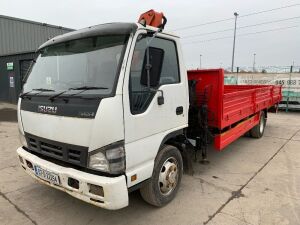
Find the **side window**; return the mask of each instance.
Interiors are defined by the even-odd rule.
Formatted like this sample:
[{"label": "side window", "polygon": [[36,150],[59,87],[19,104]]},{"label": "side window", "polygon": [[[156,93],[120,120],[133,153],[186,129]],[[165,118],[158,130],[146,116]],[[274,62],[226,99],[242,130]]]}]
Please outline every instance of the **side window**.
[{"label": "side window", "polygon": [[[133,55],[130,72],[129,85],[130,103],[130,107],[132,114],[137,114],[145,112],[152,100],[155,94],[155,91],[150,91],[145,85],[141,84],[141,75],[143,70],[146,70],[143,67],[144,58],[146,53],[147,42],[151,38],[140,35],[136,44]],[[178,61],[176,47],[175,43],[173,41],[160,38],[156,38],[151,41],[150,47],[161,49],[164,53],[159,85],[172,84],[180,82],[179,73]]]},{"label": "side window", "polygon": [[163,49],[165,54],[164,55],[164,59],[162,67],[162,70],[160,78],[160,85],[167,84],[179,83],[180,80],[179,75],[179,71],[177,53],[176,47],[174,42],[169,40],[156,38],[157,39],[154,39],[151,45],[152,46],[154,47]]}]

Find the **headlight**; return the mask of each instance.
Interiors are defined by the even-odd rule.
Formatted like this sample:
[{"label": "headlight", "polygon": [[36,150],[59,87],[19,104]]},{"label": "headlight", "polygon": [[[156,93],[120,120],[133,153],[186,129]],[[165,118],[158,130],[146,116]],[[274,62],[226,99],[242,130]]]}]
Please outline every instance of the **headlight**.
[{"label": "headlight", "polygon": [[108,162],[103,152],[98,152],[98,153],[91,155],[90,154],[89,163],[89,167],[97,170],[109,172],[109,167]]},{"label": "headlight", "polygon": [[20,127],[19,130],[19,139],[22,146],[28,147],[26,139],[23,132],[20,130]]},{"label": "headlight", "polygon": [[89,168],[94,169],[101,171],[106,172],[113,174],[116,174],[121,173],[125,171],[125,155],[124,142],[120,141],[115,143],[96,150],[90,153],[89,158]]}]

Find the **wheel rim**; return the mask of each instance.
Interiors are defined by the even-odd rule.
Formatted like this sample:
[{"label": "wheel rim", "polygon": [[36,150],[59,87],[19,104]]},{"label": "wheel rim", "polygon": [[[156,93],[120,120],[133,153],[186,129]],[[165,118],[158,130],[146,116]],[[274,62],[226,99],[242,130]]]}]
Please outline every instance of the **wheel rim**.
[{"label": "wheel rim", "polygon": [[260,132],[262,135],[264,128],[264,120],[262,117],[260,124]]},{"label": "wheel rim", "polygon": [[176,188],[178,181],[178,164],[177,160],[173,157],[170,157],[164,162],[160,170],[159,179],[158,184],[160,192],[164,195],[168,195],[172,193],[172,191]]}]

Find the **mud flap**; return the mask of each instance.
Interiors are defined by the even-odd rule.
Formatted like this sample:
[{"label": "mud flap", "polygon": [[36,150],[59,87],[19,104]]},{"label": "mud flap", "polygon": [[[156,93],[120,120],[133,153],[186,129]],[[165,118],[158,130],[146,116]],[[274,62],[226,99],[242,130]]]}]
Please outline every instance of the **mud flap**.
[{"label": "mud flap", "polygon": [[185,145],[186,144],[183,144],[180,149],[182,154],[183,162],[183,164],[184,174],[191,175],[191,177],[194,173],[193,164],[193,160],[194,150],[193,146],[189,146],[189,144]]}]

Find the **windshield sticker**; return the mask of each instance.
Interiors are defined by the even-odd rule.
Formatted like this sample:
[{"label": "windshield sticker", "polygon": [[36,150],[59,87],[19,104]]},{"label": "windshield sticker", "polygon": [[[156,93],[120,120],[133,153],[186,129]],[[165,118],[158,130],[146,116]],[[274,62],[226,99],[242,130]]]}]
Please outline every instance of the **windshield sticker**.
[{"label": "windshield sticker", "polygon": [[52,83],[51,77],[46,77],[46,83],[47,85],[51,85]]}]

